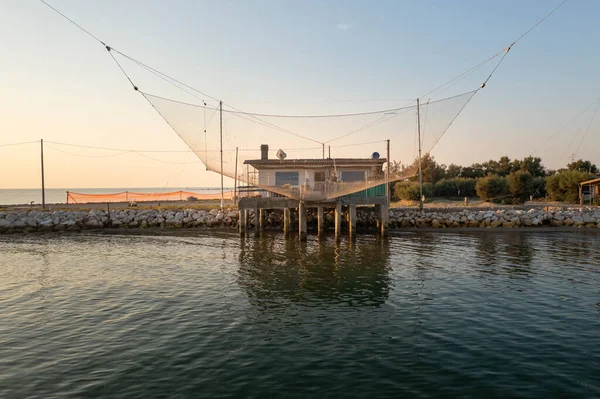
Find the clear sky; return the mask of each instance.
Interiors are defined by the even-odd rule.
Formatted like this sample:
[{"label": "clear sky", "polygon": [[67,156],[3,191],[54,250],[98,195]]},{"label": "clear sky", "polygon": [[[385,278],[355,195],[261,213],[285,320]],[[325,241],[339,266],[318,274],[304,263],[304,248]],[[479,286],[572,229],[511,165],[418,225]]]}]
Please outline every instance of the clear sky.
[{"label": "clear sky", "polygon": [[[321,113],[376,109],[416,98],[498,52],[510,44],[558,4],[560,0],[448,1],[186,1],[48,0],[55,6],[108,44],[223,101],[248,111],[262,112]],[[0,73],[0,188],[22,188],[39,186],[39,146],[34,144],[5,147],[1,144],[39,140],[115,148],[183,151],[188,148],[139,94],[134,92],[103,47],[37,0],[5,0],[0,2],[0,35],[3,43]],[[546,144],[546,139],[600,96],[599,66],[600,2],[593,0],[570,0],[512,49],[485,89],[479,92],[432,152],[441,163],[470,164],[506,155],[518,159],[533,153],[542,157],[545,165],[554,168],[565,165],[580,142],[577,156],[600,164],[600,116],[581,142],[578,129],[587,126],[584,118]],[[66,188],[93,187],[191,187],[219,185],[219,175],[207,171],[192,153],[145,153],[153,160],[137,154],[82,149],[49,144],[45,151],[47,187]],[[461,82],[449,95],[477,88],[485,76],[479,75]],[[163,85],[139,76],[147,92],[172,95]]]}]

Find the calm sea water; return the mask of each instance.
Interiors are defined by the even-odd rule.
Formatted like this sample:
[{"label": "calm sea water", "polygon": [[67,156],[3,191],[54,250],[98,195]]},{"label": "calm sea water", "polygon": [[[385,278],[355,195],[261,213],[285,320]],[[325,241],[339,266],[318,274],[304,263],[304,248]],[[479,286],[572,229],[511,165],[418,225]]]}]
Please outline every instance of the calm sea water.
[{"label": "calm sea water", "polygon": [[242,239],[231,233],[188,233],[170,236],[85,234],[0,236],[0,398],[53,397],[120,397],[125,398],[182,397],[317,397],[321,398],[358,397],[600,397],[600,235],[593,232],[493,232],[419,232],[394,235],[386,239],[368,235],[336,244],[332,237],[319,240],[313,236],[304,244],[276,233]]},{"label": "calm sea water", "polygon": [[[216,193],[221,188],[205,188],[180,187],[158,188],[153,188],[82,188],[60,189],[45,189],[46,203],[51,204],[66,203],[66,192],[70,191],[79,193],[94,194],[116,193],[126,191],[141,192],[148,193],[180,191],[193,191],[199,193]],[[0,205],[16,205],[29,204],[33,201],[36,204],[40,204],[42,200],[42,196],[41,189],[0,189]]]}]

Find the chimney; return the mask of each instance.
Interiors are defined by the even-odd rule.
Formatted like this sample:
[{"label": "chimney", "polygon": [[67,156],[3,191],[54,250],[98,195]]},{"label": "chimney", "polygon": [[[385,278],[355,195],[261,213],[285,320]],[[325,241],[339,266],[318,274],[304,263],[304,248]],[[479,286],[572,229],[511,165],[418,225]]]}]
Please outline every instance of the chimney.
[{"label": "chimney", "polygon": [[264,144],[262,145],[261,146],[261,160],[267,160],[268,158],[269,145]]}]

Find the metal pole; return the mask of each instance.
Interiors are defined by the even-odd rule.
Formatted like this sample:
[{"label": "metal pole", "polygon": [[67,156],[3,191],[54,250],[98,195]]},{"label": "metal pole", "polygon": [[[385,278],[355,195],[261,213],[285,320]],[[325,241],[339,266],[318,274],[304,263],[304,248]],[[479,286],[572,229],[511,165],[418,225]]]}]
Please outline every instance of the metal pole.
[{"label": "metal pole", "polygon": [[387,158],[386,179],[386,197],[388,202],[390,202],[389,177],[390,177],[390,167],[391,163],[390,158],[390,141],[388,138],[386,141]]},{"label": "metal pole", "polygon": [[42,207],[44,210],[45,206],[45,187],[44,166],[44,158],[43,149],[44,151],[43,139],[40,140],[41,148],[41,174],[42,194]]},{"label": "metal pole", "polygon": [[221,209],[225,208],[224,207],[224,199],[223,178],[223,142],[222,131],[223,127],[222,110],[222,101],[219,102],[220,118],[220,163],[221,185]]},{"label": "metal pole", "polygon": [[421,156],[421,139],[420,116],[420,101],[417,97],[417,116],[418,130],[419,152],[418,164],[419,170],[419,182],[420,190],[419,207],[420,211],[423,211],[423,183],[422,179]]},{"label": "metal pole", "polygon": [[238,162],[238,147],[236,147],[236,156],[235,169],[234,188],[234,192],[233,196],[234,202],[238,203],[237,202],[237,180],[238,174],[237,176]]},{"label": "metal pole", "polygon": [[322,147],[322,154],[324,160],[325,158],[325,145],[323,142]]}]

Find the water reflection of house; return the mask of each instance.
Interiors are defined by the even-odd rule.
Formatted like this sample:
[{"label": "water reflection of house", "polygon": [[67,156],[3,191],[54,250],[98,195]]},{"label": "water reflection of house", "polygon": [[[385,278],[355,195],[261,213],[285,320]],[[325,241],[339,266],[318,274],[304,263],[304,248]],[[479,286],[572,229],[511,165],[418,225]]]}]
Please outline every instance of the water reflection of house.
[{"label": "water reflection of house", "polygon": [[[371,205],[377,208],[381,228],[385,232],[389,203],[383,166],[388,161],[375,153],[369,158],[361,158],[285,159],[285,155],[274,159],[268,157],[268,146],[261,145],[261,159],[244,161],[244,163],[254,169],[255,185],[262,190],[262,195],[258,197],[240,199],[239,206],[242,214],[247,209],[255,209],[256,213],[262,210],[284,208],[286,215],[284,222],[286,231],[290,229],[288,216],[290,208],[298,208],[300,217],[299,228],[301,238],[306,234],[305,212],[307,207],[317,208],[319,219],[319,230],[323,229],[323,210],[328,207],[336,210],[335,231],[339,234],[342,207],[347,207],[351,233],[356,227],[356,205]],[[259,220],[257,228],[261,228]]]},{"label": "water reflection of house", "polygon": [[332,237],[309,243],[309,249],[295,240],[283,240],[275,234],[265,234],[258,240],[243,240],[240,247],[238,277],[236,281],[245,291],[251,304],[267,308],[281,307],[285,308],[294,304],[311,303],[316,299],[345,306],[379,306],[388,300],[391,282],[389,261],[390,253],[387,239],[370,236],[361,237],[360,245],[353,244],[351,240],[335,241]]}]

